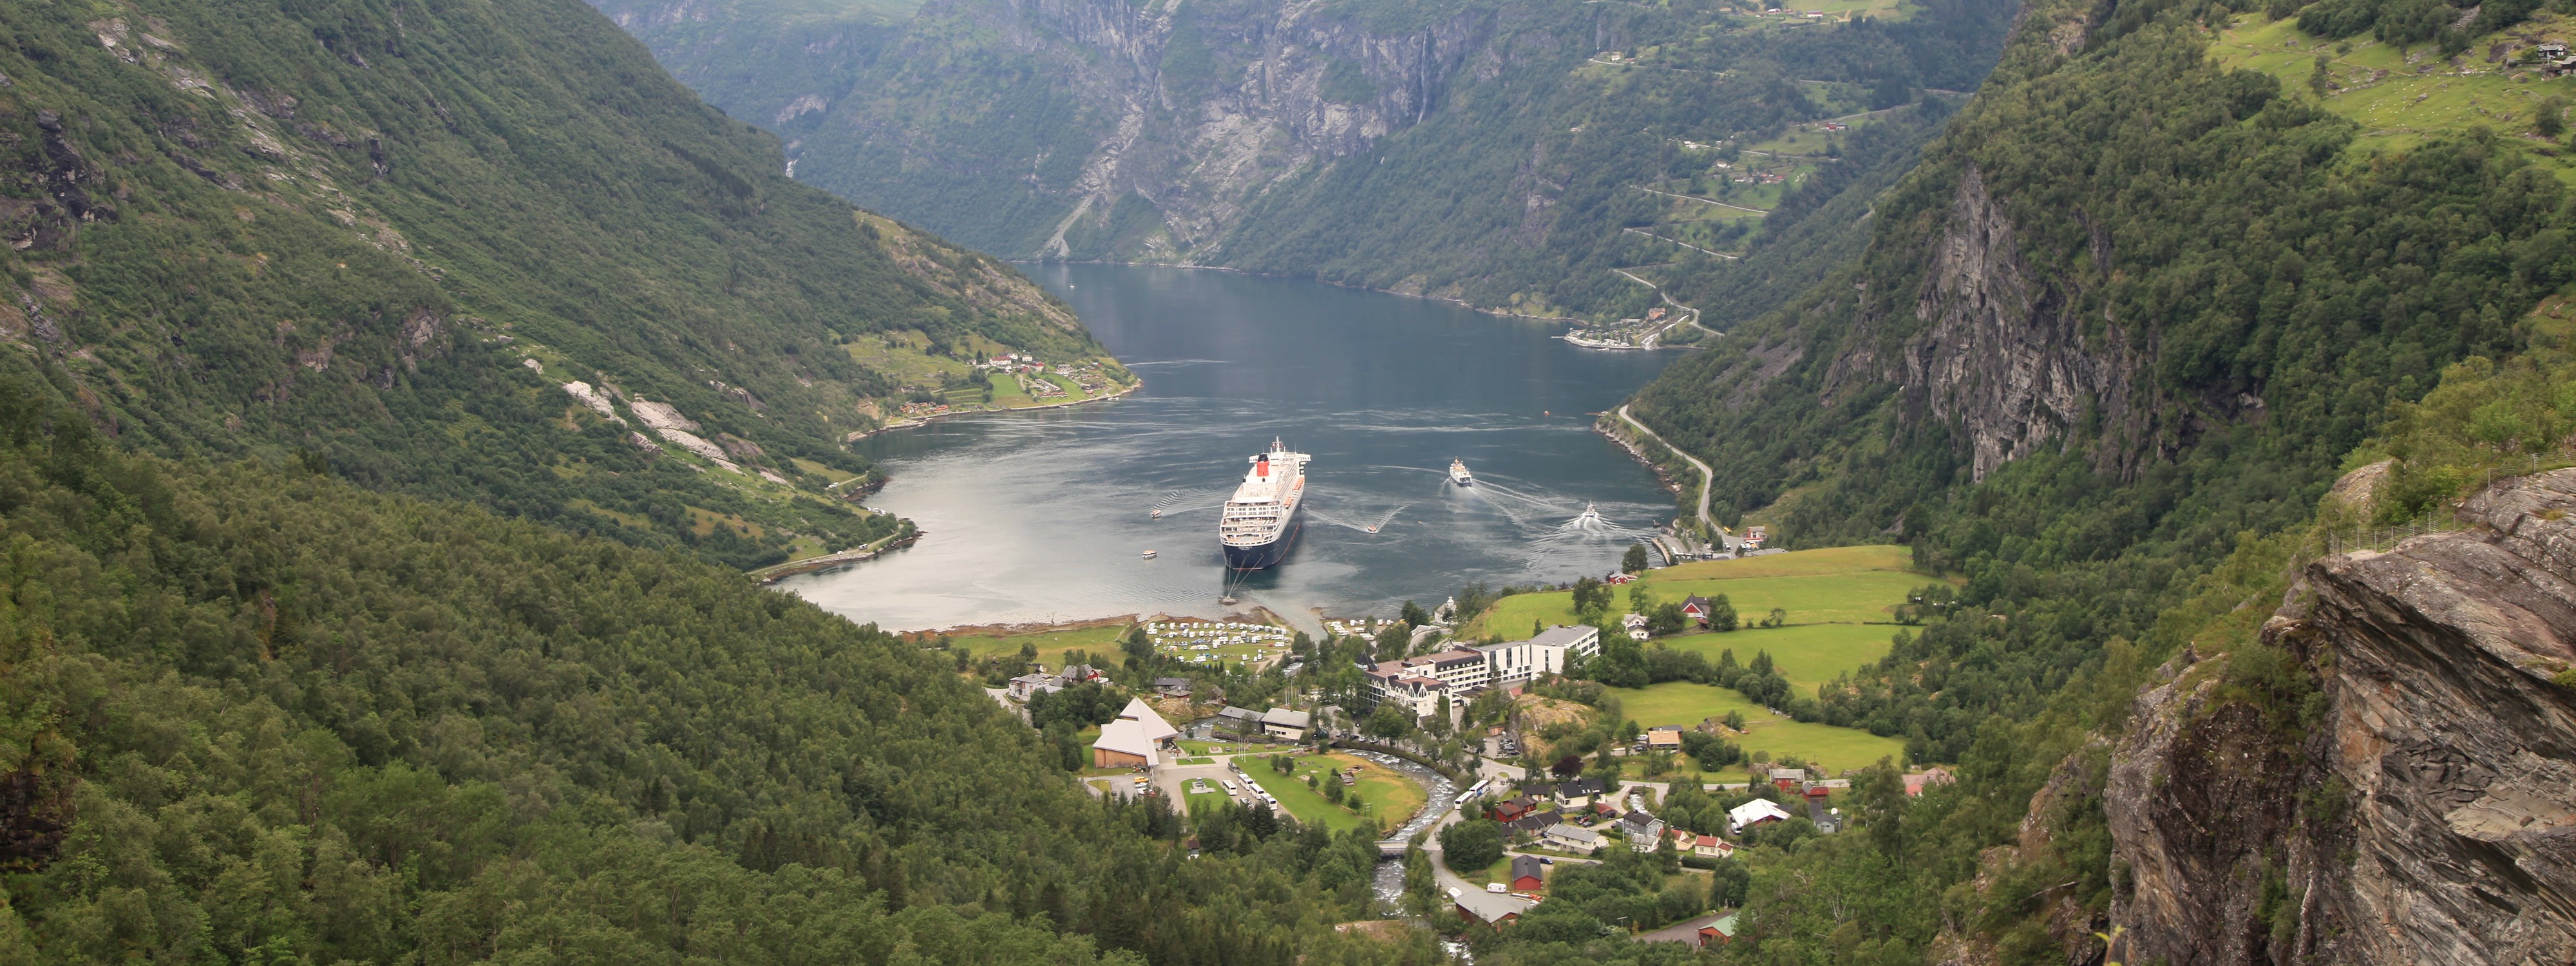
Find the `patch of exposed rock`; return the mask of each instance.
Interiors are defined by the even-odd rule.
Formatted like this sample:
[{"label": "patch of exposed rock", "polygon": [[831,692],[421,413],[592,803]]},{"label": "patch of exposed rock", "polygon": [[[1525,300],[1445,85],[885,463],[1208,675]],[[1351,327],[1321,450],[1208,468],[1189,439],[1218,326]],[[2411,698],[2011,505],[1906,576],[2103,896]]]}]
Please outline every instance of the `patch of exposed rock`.
[{"label": "patch of exposed rock", "polygon": [[2313,562],[2262,637],[2298,656],[2321,690],[2311,725],[2292,744],[2249,703],[2225,699],[2221,675],[2178,658],[2169,681],[2139,699],[2137,720],[2115,757],[2108,806],[2117,866],[2126,873],[2113,914],[2135,943],[2125,958],[2185,965],[2249,963],[2563,964],[2576,961],[2576,690],[2554,680],[2576,660],[2576,471],[2564,469],[2504,484],[2470,499],[2459,512],[2465,530],[2414,538],[2389,551],[2341,555]]}]

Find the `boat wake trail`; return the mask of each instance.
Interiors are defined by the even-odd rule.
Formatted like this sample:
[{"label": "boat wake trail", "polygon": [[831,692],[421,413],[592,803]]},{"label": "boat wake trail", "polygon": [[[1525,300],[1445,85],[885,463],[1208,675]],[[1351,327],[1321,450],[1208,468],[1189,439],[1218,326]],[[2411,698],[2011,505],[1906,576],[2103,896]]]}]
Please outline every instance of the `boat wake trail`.
[{"label": "boat wake trail", "polygon": [[1218,508],[1223,505],[1230,491],[1211,489],[1184,491],[1176,489],[1167,491],[1161,495],[1151,504],[1150,509],[1158,511],[1165,516]]},{"label": "boat wake trail", "polygon": [[1328,511],[1310,505],[1306,513],[1318,522],[1362,532],[1375,533],[1386,527],[1405,509],[1410,506],[1409,502],[1384,511],[1373,518],[1360,522],[1335,515]]},{"label": "boat wake trail", "polygon": [[1516,526],[1525,530],[1531,526],[1527,515],[1514,507],[1510,499],[1496,499],[1499,493],[1488,493],[1486,487],[1479,486],[1466,491],[1470,496],[1481,499],[1489,506],[1500,512]]}]

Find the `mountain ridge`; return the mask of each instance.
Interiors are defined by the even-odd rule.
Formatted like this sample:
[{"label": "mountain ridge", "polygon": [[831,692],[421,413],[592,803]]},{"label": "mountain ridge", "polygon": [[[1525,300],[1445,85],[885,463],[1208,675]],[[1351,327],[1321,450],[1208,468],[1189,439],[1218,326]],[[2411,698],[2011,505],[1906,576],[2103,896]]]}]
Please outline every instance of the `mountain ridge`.
[{"label": "mountain ridge", "polygon": [[[907,525],[826,496],[824,483],[872,473],[840,440],[886,422],[906,399],[947,385],[854,360],[843,343],[883,333],[909,333],[929,370],[1005,345],[1067,362],[1106,358],[1067,308],[1006,265],[952,247],[783,178],[775,141],[704,106],[612,25],[581,4],[520,2],[427,13],[354,2],[287,14],[236,4],[125,4],[85,21],[58,7],[16,8],[2,24],[18,43],[0,56],[8,168],[44,184],[14,183],[0,221],[14,226],[0,322],[18,334],[6,365],[87,405],[110,430],[160,452],[312,458],[376,487],[471,501],[647,545],[687,545],[743,566],[884,540]],[[682,415],[657,427],[627,404],[648,400]],[[603,406],[568,393],[571,383],[598,385]]]}]

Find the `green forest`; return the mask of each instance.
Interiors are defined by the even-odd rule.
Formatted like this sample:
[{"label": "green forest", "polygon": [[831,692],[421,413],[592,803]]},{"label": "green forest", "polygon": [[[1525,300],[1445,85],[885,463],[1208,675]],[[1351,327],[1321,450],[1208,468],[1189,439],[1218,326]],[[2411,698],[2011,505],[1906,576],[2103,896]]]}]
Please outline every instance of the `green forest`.
[{"label": "green forest", "polygon": [[369,491],[322,473],[241,461],[174,461],[123,451],[82,413],[15,384],[0,389],[0,543],[8,548],[0,626],[8,842],[0,850],[0,957],[13,962],[548,962],[1425,963],[1440,958],[1429,947],[1346,938],[1326,928],[1365,907],[1374,842],[1293,829],[1238,835],[1190,860],[1168,809],[1100,803],[1079,790],[1045,743],[932,653],[750,583],[689,553],[626,546],[472,509]]},{"label": "green forest", "polygon": [[[944,353],[980,338],[1072,360],[1101,354],[1067,309],[1004,265],[877,219],[783,177],[776,141],[703,105],[609,23],[579,3],[535,0],[429,11],[361,0],[284,6],[220,1],[103,6],[19,3],[1,11],[0,218],[10,235],[0,313],[15,342],[0,366],[92,411],[109,434],[153,453],[317,462],[370,487],[469,502],[645,546],[687,546],[739,567],[882,540],[904,525],[823,495],[826,483],[872,473],[840,441],[875,425],[907,387],[849,358],[842,341],[899,329]],[[595,412],[556,387],[580,380],[623,402],[648,399],[681,411],[737,472],[648,439],[634,410]]]}]

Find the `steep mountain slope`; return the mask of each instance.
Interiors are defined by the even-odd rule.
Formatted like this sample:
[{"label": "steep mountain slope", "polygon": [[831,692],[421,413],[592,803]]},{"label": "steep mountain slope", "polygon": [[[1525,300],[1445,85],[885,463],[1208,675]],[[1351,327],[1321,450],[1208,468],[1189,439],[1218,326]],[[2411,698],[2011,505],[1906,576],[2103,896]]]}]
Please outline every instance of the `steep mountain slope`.
[{"label": "steep mountain slope", "polygon": [[[2557,960],[2565,956],[2564,800],[2543,759],[2569,737],[2557,475],[2511,479],[2570,462],[2564,287],[2576,274],[2564,155],[2541,111],[2571,80],[2509,68],[2553,29],[2515,17],[2411,53],[2294,32],[2295,5],[2251,15],[2214,4],[2035,4],[1980,93],[1874,208],[1868,248],[1853,265],[1664,374],[1632,411],[1714,468],[1719,505],[1802,544],[1901,539],[1922,565],[1966,577],[1921,592],[1923,626],[1898,636],[1888,657],[1787,703],[1796,716],[1906,737],[1909,759],[1953,763],[1960,782],[1909,802],[1875,774],[1856,779],[1858,833],[1754,858],[1751,892],[1728,960],[2232,963]],[[2349,62],[2413,64],[2423,72],[2394,103]],[[2513,94],[2464,113],[2429,96],[2447,84]],[[2342,549],[2393,545],[2389,528],[2464,532],[2345,558]],[[2416,57],[2442,48],[2491,52],[2493,60]],[[2334,494],[2337,474],[2388,458]]]},{"label": "steep mountain slope", "polygon": [[1283,834],[1223,811],[1198,823],[1202,854],[1188,855],[1169,809],[1095,801],[1060,767],[1056,750],[931,652],[750,584],[728,569],[447,504],[369,492],[295,468],[172,463],[120,451],[77,410],[57,411],[12,384],[0,387],[0,583],[0,959],[13,963],[193,962],[950,963],[1427,963],[1438,957],[1427,942],[1378,942],[1331,931],[1364,904],[1376,846],[1363,835]]},{"label": "steep mountain slope", "polygon": [[741,565],[888,538],[899,524],[823,496],[823,483],[868,472],[839,439],[872,426],[919,381],[855,363],[841,342],[896,331],[943,354],[1006,345],[1069,360],[1100,352],[1064,307],[1002,265],[876,219],[782,177],[773,140],[702,105],[611,24],[580,4],[527,0],[431,10],[356,1],[280,6],[240,2],[12,6],[0,12],[0,164],[14,175],[0,191],[0,224],[12,241],[0,319],[18,347],[5,364],[48,380],[123,439],[166,453],[298,455],[375,486],[465,499],[642,543],[687,543]]},{"label": "steep mountain slope", "polygon": [[[1871,180],[1816,175],[1844,164],[1830,138],[1759,156],[1778,178],[1761,182],[1723,143],[1751,149],[1800,125],[1909,102],[1915,88],[1973,88],[1995,48],[2011,5],[1987,0],[1863,4],[1837,11],[1831,24],[1704,3],[1593,5],[1490,0],[1413,4],[1334,0],[1192,2],[943,0],[925,5],[899,36],[878,44],[775,43],[777,67],[752,69],[695,40],[719,28],[761,36],[778,15],[750,2],[715,9],[650,0],[600,2],[720,105],[780,132],[799,178],[984,248],[1016,255],[1221,265],[1443,297],[1529,314],[1605,316],[1654,304],[1652,293],[1610,271],[1691,260],[1664,273],[1674,278],[1719,270],[1778,192],[1760,183]],[[1866,158],[1902,171],[1930,120],[1902,111],[1855,120],[1904,130],[1900,148]],[[1753,187],[1735,202],[1682,196],[1731,190],[1738,177]],[[801,65],[829,56],[863,65],[827,73]],[[760,85],[715,75],[759,72]]]}]

